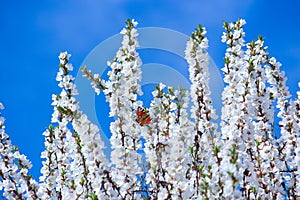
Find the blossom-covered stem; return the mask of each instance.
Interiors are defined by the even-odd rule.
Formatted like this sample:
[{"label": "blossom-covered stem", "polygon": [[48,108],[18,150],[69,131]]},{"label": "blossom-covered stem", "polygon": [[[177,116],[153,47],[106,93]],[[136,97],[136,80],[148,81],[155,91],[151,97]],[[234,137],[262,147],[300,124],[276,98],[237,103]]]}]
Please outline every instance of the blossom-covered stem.
[{"label": "blossom-covered stem", "polygon": [[[77,108],[77,104],[73,104],[75,99],[72,96],[73,92],[76,92],[72,82],[73,79],[68,70],[72,70],[72,65],[68,63],[70,55],[66,52],[62,52],[59,57],[60,61],[60,67],[56,79],[59,83],[59,85],[62,89],[61,94],[52,96],[54,108],[51,122],[59,125],[55,126],[50,125],[48,130],[43,133],[45,137],[45,144],[46,150],[42,153],[41,157],[47,159],[43,162],[43,166],[41,170],[42,176],[40,177],[41,185],[39,193],[41,198],[46,198],[55,197],[59,199],[63,198],[65,193],[70,193],[74,189],[73,185],[69,185],[67,184],[73,180],[71,173],[68,169],[69,163],[69,147],[72,147],[72,134],[66,125],[72,120],[72,112],[76,112]],[[69,105],[73,105],[72,109]]]},{"label": "blossom-covered stem", "polygon": [[83,72],[83,76],[87,78],[87,79],[91,81],[92,88],[94,88],[95,92],[99,95],[101,90],[107,89],[105,81],[98,75],[100,74],[95,74],[93,75],[91,70],[88,70],[86,66],[82,67],[79,69]]},{"label": "blossom-covered stem", "polygon": [[[213,150],[219,137],[218,133],[216,132],[217,128],[217,124],[211,121],[217,119],[217,116],[213,107],[210,95],[211,93],[209,86],[209,71],[208,73],[209,57],[207,51],[208,45],[208,41],[205,36],[206,32],[205,28],[199,25],[195,32],[192,33],[187,43],[185,54],[186,59],[189,65],[189,73],[192,84],[190,89],[191,91],[191,96],[193,104],[191,110],[191,117],[195,120],[194,129],[194,144],[190,148],[192,159],[191,168],[194,174],[191,180],[194,184],[196,191],[196,195],[202,195],[206,198],[212,198],[213,194],[211,193],[215,193],[218,188],[212,185],[217,182],[208,179],[218,178],[219,167],[216,163],[216,157],[212,157]],[[213,173],[210,173],[212,169]],[[215,177],[209,175],[215,175]]]},{"label": "blossom-covered stem", "polygon": [[110,140],[112,149],[111,156],[111,175],[113,181],[117,184],[120,189],[121,194],[121,198],[127,199],[138,196],[135,191],[141,190],[141,184],[138,179],[143,173],[141,169],[141,156],[137,151],[142,149],[142,143],[140,137],[140,126],[136,120],[138,115],[136,113],[139,107],[142,107],[142,103],[137,100],[137,95],[142,95],[141,87],[138,82],[141,80],[141,61],[136,50],[138,46],[137,38],[138,34],[136,28],[137,22],[128,19],[126,22],[126,27],[120,33],[124,35],[123,38],[122,45],[118,51],[114,60],[108,63],[112,70],[108,72],[109,80],[106,84],[105,94],[110,107],[110,117],[116,117],[115,121],[111,123],[110,128],[112,135]]},{"label": "blossom-covered stem", "polygon": [[151,123],[142,127],[142,135],[146,141],[144,149],[147,161],[148,171],[146,175],[146,182],[150,188],[148,193],[155,199],[186,199],[189,197],[191,188],[187,188],[188,180],[186,176],[188,172],[188,149],[191,139],[190,135],[191,127],[190,123],[188,119],[186,109],[188,104],[188,100],[186,94],[183,90],[174,90],[174,88],[168,87],[168,93],[164,93],[165,85],[159,83],[153,93],[153,99],[150,106],[149,112],[151,120]]},{"label": "blossom-covered stem", "polygon": [[273,143],[276,148],[277,155],[276,158],[277,159],[276,166],[277,170],[276,177],[278,181],[281,186],[276,188],[283,198],[285,196],[290,196],[290,193],[293,189],[293,181],[289,181],[290,177],[294,177],[295,173],[294,171],[295,167],[294,158],[295,158],[294,154],[296,147],[295,141],[298,136],[299,128],[295,120],[291,109],[294,109],[294,103],[291,99],[289,102],[290,95],[286,82],[287,78],[285,77],[284,72],[280,70],[281,63],[277,62],[274,57],[270,57],[268,52],[265,57],[266,58],[265,65],[267,81],[270,86],[270,95],[273,99],[273,101],[276,100],[276,107],[279,108],[278,116],[280,120],[279,125],[281,127],[280,136],[273,130],[273,136],[275,139]]},{"label": "blossom-covered stem", "polygon": [[[19,152],[18,147],[12,145],[10,138],[5,131],[4,118],[0,115],[0,149],[1,153],[0,160],[0,191],[4,188],[3,197],[10,199],[37,199],[38,183],[33,179],[31,175],[28,174],[28,171],[32,166],[29,160],[24,155]],[[0,109],[1,111],[4,107],[2,103],[0,103]]]},{"label": "blossom-covered stem", "polygon": [[[173,143],[166,147],[166,151],[171,153],[164,158],[169,162],[166,163],[165,168],[167,172],[167,181],[173,185],[173,190],[171,193],[173,198],[182,199],[186,199],[190,197],[191,190],[193,190],[192,187],[188,187],[190,181],[187,176],[189,167],[189,165],[191,162],[189,155],[189,147],[191,146],[193,137],[192,132],[192,127],[188,115],[187,110],[189,99],[187,95],[187,91],[180,87],[175,91],[173,87],[169,87],[167,97],[172,101],[169,105],[170,110],[169,117],[169,139]],[[176,106],[175,108],[174,103]]]},{"label": "blossom-covered stem", "polygon": [[235,195],[236,199],[242,194],[236,187],[243,185],[243,177],[238,174],[244,174],[245,170],[248,166],[243,165],[242,160],[248,159],[248,155],[246,153],[246,147],[245,143],[251,135],[251,125],[247,109],[251,104],[246,97],[247,93],[247,87],[245,84],[248,75],[246,70],[243,47],[245,46],[243,38],[245,34],[243,30],[243,26],[246,20],[240,19],[236,23],[230,23],[224,22],[224,27],[226,31],[222,37],[222,42],[226,42],[228,46],[225,56],[225,65],[222,69],[224,73],[224,82],[228,84],[224,89],[222,96],[223,102],[222,114],[221,131],[222,136],[225,141],[224,145],[224,149],[221,150],[222,154],[222,161],[221,165],[222,171],[222,182],[225,182],[223,192],[225,197]]},{"label": "blossom-covered stem", "polygon": [[84,178],[85,182],[82,183],[84,186],[88,195],[95,195],[100,199],[106,197],[114,197],[114,189],[111,184],[106,177],[105,171],[107,171],[108,167],[108,162],[103,152],[104,144],[100,137],[99,130],[97,126],[93,124],[88,120],[86,115],[82,114],[79,118],[74,119],[72,124],[74,131],[73,137],[75,137],[76,147],[77,152],[80,156],[80,161],[78,164],[82,166],[83,170],[82,174]]},{"label": "blossom-covered stem", "polygon": [[294,177],[296,177],[296,172],[297,166],[295,161],[297,145],[297,139],[299,136],[299,127],[294,116],[295,104],[293,100],[288,101],[290,102],[286,102],[286,105],[281,107],[278,115],[283,119],[278,123],[281,129],[280,145],[281,151],[280,151],[284,164],[281,169],[283,179],[284,187],[286,194],[289,199],[296,199],[297,195],[296,184]]},{"label": "blossom-covered stem", "polygon": [[[233,48],[228,51],[231,55],[229,53],[224,63],[230,66],[222,69],[226,72],[229,72],[232,64],[238,66],[237,70],[238,74],[231,74],[228,79],[232,89],[232,95],[235,95],[234,100],[229,106],[235,105],[238,118],[236,122],[231,119],[230,123],[237,127],[241,135],[241,144],[237,146],[240,152],[240,160],[243,160],[244,171],[243,172],[242,191],[243,196],[247,198],[254,198],[259,193],[264,198],[273,198],[278,194],[274,189],[277,179],[273,172],[277,170],[272,159],[276,159],[276,152],[274,146],[272,135],[272,129],[274,112],[270,109],[273,100],[271,89],[266,87],[267,81],[267,76],[265,70],[262,66],[266,61],[265,47],[263,47],[263,41],[261,36],[257,41],[247,44],[247,51],[244,53],[241,47],[235,47],[234,34],[238,35],[241,33],[236,33],[233,25],[233,39],[227,34],[223,34],[223,41],[230,40],[229,47]],[[271,185],[265,184],[271,180],[273,180]],[[272,170],[270,173],[266,174],[270,169]],[[230,25],[226,26],[231,30]],[[234,60],[235,57],[241,60]],[[223,94],[225,95],[226,87]],[[235,52],[238,49],[239,53]],[[229,132],[225,130],[224,133]],[[225,81],[227,80],[225,76]]]},{"label": "blossom-covered stem", "polygon": [[248,148],[247,152],[250,158],[249,162],[253,163],[253,168],[248,171],[248,175],[244,182],[244,188],[248,196],[257,198],[258,193],[261,198],[276,198],[278,191],[274,190],[277,179],[274,174],[278,172],[274,166],[276,155],[276,149],[274,145],[272,133],[273,132],[274,114],[272,107],[272,103],[274,100],[271,94],[270,89],[267,85],[267,79],[265,69],[263,65],[266,60],[266,47],[263,46],[264,42],[260,35],[257,40],[247,44],[247,50],[245,55],[245,59],[247,63],[247,70],[249,74],[247,83],[248,82],[249,87],[248,92],[251,96],[252,102],[252,110],[249,112],[251,117],[252,123],[254,128],[253,131],[254,136],[252,142],[255,145],[248,145],[252,148]]},{"label": "blossom-covered stem", "polygon": [[266,62],[269,67],[267,73],[268,77],[268,81],[272,88],[273,95],[277,98],[276,107],[280,109],[277,115],[280,119],[279,125],[280,127],[280,137],[277,141],[277,148],[279,156],[278,156],[281,162],[278,166],[282,178],[281,182],[282,184],[282,188],[285,192],[282,196],[288,196],[288,198],[296,198],[296,181],[290,177],[296,177],[295,169],[297,168],[295,157],[295,152],[297,148],[297,139],[299,136],[299,127],[293,112],[296,108],[295,102],[289,99],[291,95],[290,95],[286,82],[287,78],[284,76],[284,71],[280,71],[281,63],[277,62],[275,58],[267,55]]},{"label": "blossom-covered stem", "polygon": [[[298,138],[297,136],[295,143],[296,141],[297,146],[295,150],[295,165],[296,167],[294,184],[295,184],[294,188],[296,191],[296,196],[300,197],[300,179],[296,177],[300,177],[300,172],[299,168],[300,164],[300,136],[298,133]],[[294,117],[296,122],[299,128],[300,126],[300,91],[297,91],[295,103]],[[298,87],[300,87],[300,83],[298,83]]]},{"label": "blossom-covered stem", "polygon": [[45,144],[46,150],[43,152],[41,157],[47,159],[43,161],[42,174],[40,178],[41,184],[39,194],[42,199],[55,197],[59,199],[66,198],[86,198],[90,196],[102,198],[106,195],[101,188],[108,189],[103,184],[103,180],[105,176],[103,172],[107,165],[105,156],[102,150],[104,145],[100,137],[98,128],[89,121],[86,116],[80,112],[78,103],[74,97],[77,93],[76,87],[73,83],[74,78],[68,73],[73,69],[72,65],[68,63],[70,55],[66,52],[62,52],[59,57],[60,59],[60,68],[56,78],[62,90],[59,95],[53,95],[54,112],[52,116],[52,123],[49,127],[44,133],[45,137]]}]

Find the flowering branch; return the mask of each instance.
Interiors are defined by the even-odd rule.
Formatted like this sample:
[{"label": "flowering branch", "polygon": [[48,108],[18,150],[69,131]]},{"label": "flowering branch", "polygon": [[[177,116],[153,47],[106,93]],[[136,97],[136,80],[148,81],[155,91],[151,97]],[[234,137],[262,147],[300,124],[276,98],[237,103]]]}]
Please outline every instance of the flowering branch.
[{"label": "flowering branch", "polygon": [[[28,170],[32,167],[31,163],[28,160],[25,155],[21,154],[18,149],[18,147],[12,145],[9,136],[5,133],[4,117],[2,117],[0,112],[0,142],[1,140],[0,149],[1,153],[0,160],[1,165],[0,174],[0,190],[4,189],[3,196],[9,199],[14,199],[37,198],[37,193],[39,185],[32,177],[32,176],[28,174]],[[0,110],[4,109],[3,103],[0,103]]]},{"label": "flowering branch", "polygon": [[138,34],[136,29],[137,23],[133,20],[126,20],[126,27],[121,32],[123,35],[122,47],[118,51],[114,60],[108,63],[112,70],[108,72],[109,80],[106,84],[105,94],[110,106],[110,117],[116,117],[115,121],[111,123],[110,128],[112,135],[110,140],[112,149],[111,156],[111,172],[112,180],[117,184],[120,189],[120,198],[128,199],[132,197],[137,198],[137,195],[135,191],[140,190],[142,186],[139,180],[143,173],[141,169],[141,156],[138,152],[142,147],[142,143],[140,137],[140,126],[136,120],[137,118],[136,112],[138,108],[142,106],[142,102],[137,101],[137,96],[142,94],[140,85],[138,83],[141,79],[141,61],[137,52],[135,51],[138,44],[137,38]]},{"label": "flowering branch", "polygon": [[60,95],[53,95],[54,112],[52,116],[52,123],[58,126],[50,125],[48,130],[44,131],[45,139],[45,144],[46,150],[43,152],[41,157],[46,159],[43,163],[41,181],[41,185],[39,193],[42,199],[48,198],[56,196],[58,199],[63,198],[78,198],[91,196],[95,195],[99,197],[108,195],[109,185],[104,186],[105,175],[103,170],[107,170],[107,163],[106,158],[102,150],[104,146],[104,144],[100,137],[98,128],[89,121],[86,116],[80,112],[78,103],[74,97],[77,93],[76,87],[73,83],[74,78],[68,73],[73,69],[72,65],[68,63],[70,56],[67,52],[62,52],[59,57],[60,61],[60,69],[57,75],[57,81],[59,81],[59,85],[62,89]]},{"label": "flowering branch", "polygon": [[195,32],[192,33],[187,43],[185,52],[187,61],[189,64],[189,69],[190,79],[192,83],[190,88],[191,92],[191,96],[193,104],[191,110],[191,117],[195,120],[194,129],[194,134],[193,138],[194,144],[190,147],[190,151],[192,159],[191,166],[192,171],[191,180],[194,184],[195,196],[201,196],[204,198],[208,198],[212,195],[217,195],[216,189],[220,187],[220,182],[214,179],[218,179],[219,167],[217,155],[213,156],[213,149],[218,148],[217,145],[219,138],[219,134],[216,132],[217,128],[217,124],[212,122],[214,120],[218,118],[213,107],[210,95],[211,93],[209,85],[209,73],[208,69],[209,61],[209,56],[207,52],[208,45],[208,41],[205,36],[206,32],[205,28],[199,25]]}]

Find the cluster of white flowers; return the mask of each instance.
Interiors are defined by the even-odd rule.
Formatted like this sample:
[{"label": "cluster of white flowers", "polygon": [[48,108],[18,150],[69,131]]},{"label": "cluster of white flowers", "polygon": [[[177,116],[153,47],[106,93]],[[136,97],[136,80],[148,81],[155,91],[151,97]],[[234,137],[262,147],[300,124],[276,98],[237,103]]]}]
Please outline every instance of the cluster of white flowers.
[{"label": "cluster of white flowers", "polygon": [[[296,191],[296,159],[298,155],[295,152],[298,145],[296,141],[299,136],[299,125],[295,116],[296,109],[294,100],[289,100],[290,96],[286,83],[286,78],[283,71],[279,71],[281,65],[274,57],[270,57],[264,46],[264,42],[261,36],[256,41],[246,44],[247,50],[244,50],[244,34],[243,30],[244,20],[240,19],[235,23],[225,23],[224,26],[227,32],[223,34],[222,41],[227,43],[228,47],[225,57],[225,66],[223,69],[225,76],[224,81],[229,84],[225,87],[223,94],[224,105],[222,112],[222,136],[225,140],[225,150],[232,141],[234,149],[227,149],[230,153],[234,152],[236,155],[236,167],[231,168],[236,175],[229,173],[232,179],[236,181],[232,188],[231,193],[237,194],[238,190],[243,191],[238,194],[245,198],[251,198],[255,199],[259,197],[264,199],[291,198],[295,198],[299,195]],[[279,110],[278,117],[282,120],[278,123],[281,128],[279,135],[274,128],[274,109],[273,107],[276,100],[276,106]],[[222,160],[225,165],[222,169],[223,170],[230,165]],[[229,156],[230,163],[233,157]],[[222,152],[226,154],[226,150]]]},{"label": "cluster of white flowers", "polygon": [[76,87],[73,83],[74,77],[68,73],[73,69],[72,65],[68,63],[70,56],[67,52],[63,52],[59,55],[60,63],[60,67],[56,79],[59,83],[59,87],[62,88],[61,94],[52,96],[53,101],[54,111],[52,117],[52,123],[44,133],[45,139],[45,145],[46,149],[42,153],[41,157],[45,159],[41,170],[40,185],[38,195],[41,199],[51,199],[55,198],[60,199],[84,199],[94,195],[100,197],[105,195],[104,190],[109,194],[112,188],[107,181],[105,184],[103,181],[107,175],[104,173],[107,171],[108,163],[103,152],[104,144],[100,137],[99,131],[98,127],[90,122],[87,117],[79,111],[79,106],[74,96],[77,95]]},{"label": "cluster of white flowers", "polygon": [[137,101],[137,95],[142,95],[141,86],[138,84],[141,79],[141,60],[136,50],[138,46],[137,38],[138,34],[135,28],[137,26],[137,22],[128,19],[126,22],[126,27],[120,32],[123,36],[122,45],[116,54],[115,59],[111,62],[108,63],[112,70],[108,72],[109,80],[106,84],[105,94],[110,106],[110,117],[115,117],[115,121],[110,124],[110,128],[112,136],[110,140],[112,149],[111,156],[111,168],[110,170],[112,179],[119,187],[120,196],[126,199],[137,198],[141,194],[135,191],[142,191],[142,185],[141,178],[143,174],[141,167],[142,162],[141,155],[137,152],[142,149],[142,143],[139,132],[140,132],[140,126],[136,120],[137,116],[136,112],[138,108],[142,106],[142,102]]},{"label": "cluster of white flowers", "polygon": [[299,154],[295,155],[295,150],[300,143],[296,143],[299,137],[299,130],[300,128],[295,115],[296,108],[295,101],[289,98],[291,97],[288,88],[286,85],[286,81],[287,79],[283,71],[280,71],[281,63],[277,62],[275,58],[267,56],[267,65],[269,66],[267,71],[267,75],[270,85],[272,86],[271,91],[277,99],[276,106],[279,110],[277,115],[280,120],[279,125],[281,130],[280,133],[280,138],[278,138],[276,144],[278,157],[277,155],[278,162],[277,160],[276,165],[280,172],[278,179],[281,179],[281,184],[284,186],[281,192],[283,196],[296,199],[299,194],[299,190],[296,190],[298,184],[295,178],[297,173],[296,170],[298,166],[297,165],[296,161]]},{"label": "cluster of white flowers", "polygon": [[[181,89],[175,91],[173,87],[166,88],[165,84],[160,83],[152,94],[153,94],[153,99],[150,106],[149,113],[152,122],[142,128],[142,135],[145,140],[144,149],[146,157],[148,170],[146,176],[146,184],[149,186],[148,193],[151,197],[159,199],[187,199],[191,193],[187,174],[189,159],[189,143],[192,131],[186,110],[188,103],[187,92]],[[166,89],[168,93],[165,92]]]},{"label": "cluster of white flowers", "polygon": [[99,74],[96,74],[92,75],[92,71],[91,70],[87,70],[87,67],[85,66],[83,67],[80,68],[80,69],[83,73],[83,77],[85,77],[91,81],[92,88],[94,89],[96,94],[99,95],[102,90],[106,89],[106,87],[107,83],[102,78]]},{"label": "cluster of white flowers", "polygon": [[224,73],[224,82],[227,83],[222,94],[223,106],[222,111],[221,134],[225,144],[221,150],[222,163],[221,161],[221,181],[225,184],[223,192],[226,198],[234,195],[236,199],[241,197],[241,193],[237,191],[237,186],[242,184],[244,177],[239,174],[243,174],[248,166],[246,162],[249,159],[246,153],[247,150],[246,143],[251,137],[252,128],[249,122],[249,116],[248,109],[251,108],[251,99],[247,98],[247,81],[249,74],[247,73],[246,64],[244,61],[244,54],[243,47],[245,46],[244,39],[245,34],[243,30],[243,25],[246,23],[243,19],[239,19],[236,23],[230,23],[224,22],[224,27],[226,31],[223,33],[222,42],[226,42],[228,46],[225,56],[225,66],[221,69]]},{"label": "cluster of white flowers", "polygon": [[[28,171],[32,166],[30,162],[26,157],[26,156],[20,153],[17,147],[12,145],[10,138],[6,132],[5,133],[4,117],[2,117],[0,112],[0,153],[1,151],[0,160],[0,190],[4,189],[3,194],[7,199],[36,199],[37,197],[38,184],[28,173]],[[0,103],[0,110],[4,109],[3,103]]]},{"label": "cluster of white flowers", "polygon": [[[268,53],[261,36],[256,40],[245,44],[243,27],[246,22],[242,18],[234,23],[224,23],[225,31],[221,39],[228,45],[225,56],[224,77],[225,87],[222,96],[223,104],[220,131],[215,121],[218,117],[212,105],[211,93],[209,85],[209,70],[208,41],[205,28],[200,25],[187,41],[185,57],[189,65],[189,72],[191,83],[190,91],[168,87],[161,82],[152,93],[153,97],[149,108],[143,107],[143,102],[136,100],[142,93],[140,84],[141,78],[141,60],[136,49],[138,47],[136,21],[127,19],[125,28],[121,32],[123,36],[122,45],[109,65],[111,69],[108,73],[109,80],[105,81],[98,74],[94,74],[85,67],[81,68],[85,77],[90,80],[92,86],[98,95],[103,90],[110,107],[109,116],[116,119],[110,125],[111,135],[111,144],[110,163],[103,152],[104,144],[100,136],[98,127],[90,122],[87,116],[79,110],[79,104],[76,99],[77,92],[73,77],[70,73],[74,68],[69,62],[70,54],[63,52],[59,55],[60,67],[56,79],[61,90],[60,94],[52,96],[54,110],[49,128],[43,134],[45,138],[45,149],[41,155],[42,161],[41,176],[38,183],[27,173],[32,164],[11,143],[9,136],[5,133],[4,118],[0,115],[0,189],[6,199],[189,199],[300,199],[300,135],[300,92],[297,92],[297,98],[293,100],[286,85],[286,78],[280,68],[281,64]],[[187,110],[189,106],[191,96],[191,104],[190,117]],[[0,102],[0,110],[5,108]]]},{"label": "cluster of white flowers", "polygon": [[275,198],[280,192],[275,188],[279,189],[281,188],[275,186],[278,180],[276,176],[278,170],[274,164],[276,151],[274,139],[272,133],[272,126],[274,123],[274,111],[272,108],[272,104],[274,100],[273,96],[271,94],[271,88],[267,85],[266,66],[264,65],[266,61],[267,52],[265,52],[267,48],[263,46],[264,42],[260,35],[257,40],[247,44],[247,49],[245,55],[246,65],[248,73],[247,86],[248,94],[251,99],[251,109],[249,112],[251,121],[253,125],[252,136],[251,135],[252,140],[248,141],[247,148],[248,146],[247,152],[250,159],[248,162],[247,175],[244,182],[244,189],[252,192],[244,195],[254,198],[258,198],[258,194],[263,198]]},{"label": "cluster of white flowers", "polygon": [[193,145],[190,144],[190,150],[192,161],[191,172],[191,182],[194,182],[192,191],[193,191],[195,197],[200,196],[204,198],[211,198],[221,188],[218,182],[220,161],[216,155],[213,156],[214,149],[217,150],[219,141],[219,135],[217,131],[217,124],[212,121],[218,118],[217,117],[215,110],[212,105],[211,94],[209,86],[209,73],[208,69],[209,61],[209,56],[207,52],[208,45],[208,41],[205,36],[206,32],[205,28],[199,25],[195,32],[192,33],[191,36],[187,42],[185,53],[185,57],[189,65],[189,72],[191,83],[190,91],[193,104],[191,110],[191,116],[194,120],[194,129],[191,130],[193,138]]},{"label": "cluster of white flowers", "polygon": [[[297,97],[295,101],[295,105],[294,116],[296,120],[298,127],[300,127],[300,91],[297,92]],[[300,137],[298,136],[295,141],[297,145],[295,151],[295,166],[300,166]],[[295,179],[296,187],[294,188],[296,191],[300,191],[300,180],[296,178],[299,177],[300,177],[300,171],[297,167],[297,170],[295,171],[296,181]],[[300,88],[300,83],[298,85]]]}]

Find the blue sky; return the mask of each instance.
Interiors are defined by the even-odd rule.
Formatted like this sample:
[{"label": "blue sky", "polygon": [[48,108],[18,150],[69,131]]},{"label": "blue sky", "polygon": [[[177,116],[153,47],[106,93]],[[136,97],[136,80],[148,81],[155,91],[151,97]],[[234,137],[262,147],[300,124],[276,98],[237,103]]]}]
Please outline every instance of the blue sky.
[{"label": "blue sky", "polygon": [[[256,39],[259,33],[264,37],[270,53],[278,59],[283,65],[282,69],[286,71],[289,86],[293,95],[296,94],[297,84],[300,79],[299,66],[300,68],[300,23],[299,18],[300,3],[288,0],[284,1],[224,0],[157,1],[135,0],[113,0],[109,1],[73,0],[57,1],[59,0],[31,1],[1,0],[0,5],[0,21],[1,25],[0,38],[0,100],[6,108],[2,113],[6,119],[6,130],[10,135],[14,144],[19,146],[20,151],[28,156],[34,165],[32,172],[36,178],[39,173],[39,169],[41,165],[40,154],[44,147],[42,133],[49,124],[53,108],[51,106],[51,94],[59,92],[55,78],[58,67],[58,61],[57,57],[60,51],[68,50],[72,55],[71,61],[75,67],[74,72],[75,76],[81,64],[94,47],[108,38],[120,32],[127,18],[135,18],[139,23],[139,27],[162,27],[178,31],[184,34],[189,35],[199,23],[207,28],[210,48],[208,52],[220,69],[223,65],[223,58],[226,46],[221,43],[222,27],[222,21],[233,21],[240,17],[246,19],[247,23],[245,27],[247,42]],[[151,62],[151,57],[147,56],[148,61]]]}]

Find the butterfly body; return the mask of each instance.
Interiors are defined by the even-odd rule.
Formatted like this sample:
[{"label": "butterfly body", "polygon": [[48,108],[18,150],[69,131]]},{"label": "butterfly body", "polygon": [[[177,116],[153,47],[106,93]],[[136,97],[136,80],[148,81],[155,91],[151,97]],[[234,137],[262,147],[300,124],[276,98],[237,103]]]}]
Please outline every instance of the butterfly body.
[{"label": "butterfly body", "polygon": [[151,120],[149,113],[148,115],[148,110],[147,112],[144,108],[138,107],[137,113],[137,117],[136,121],[142,126],[146,124],[150,124]]}]

